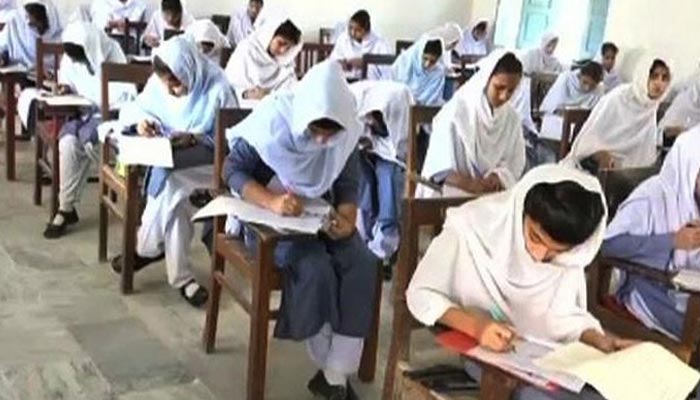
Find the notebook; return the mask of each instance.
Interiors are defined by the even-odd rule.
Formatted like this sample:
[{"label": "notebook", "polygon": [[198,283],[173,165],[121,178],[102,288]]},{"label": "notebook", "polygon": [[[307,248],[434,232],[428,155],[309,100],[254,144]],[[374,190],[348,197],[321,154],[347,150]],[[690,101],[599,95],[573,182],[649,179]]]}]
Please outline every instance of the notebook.
[{"label": "notebook", "polygon": [[119,152],[119,161],[126,165],[138,165],[159,167],[172,168],[174,164],[171,144],[170,139],[163,137],[153,137],[151,138],[138,136],[120,135],[118,140]]},{"label": "notebook", "polygon": [[679,287],[684,289],[696,291],[700,291],[700,271],[684,269],[679,271],[673,279],[673,283]]}]

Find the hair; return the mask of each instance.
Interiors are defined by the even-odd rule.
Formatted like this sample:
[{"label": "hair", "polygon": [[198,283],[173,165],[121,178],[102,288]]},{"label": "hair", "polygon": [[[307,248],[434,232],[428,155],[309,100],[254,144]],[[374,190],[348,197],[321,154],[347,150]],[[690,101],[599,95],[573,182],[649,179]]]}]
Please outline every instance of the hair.
[{"label": "hair", "polygon": [[565,181],[556,183],[540,183],[532,187],[527,194],[524,203],[524,210],[525,214],[540,224],[547,234],[558,243],[575,246],[583,243],[591,237],[600,224],[604,213],[604,207],[601,195],[585,189],[577,183],[572,181]]},{"label": "hair", "polygon": [[260,3],[258,4],[262,5],[264,4],[263,0],[249,0],[249,3],[253,2],[256,3]]},{"label": "hair", "polygon": [[344,129],[342,125],[336,121],[328,118],[320,118],[322,119],[315,120],[310,123],[310,125],[326,130],[339,131]]},{"label": "hair", "polygon": [[482,21],[480,22],[474,26],[473,30],[482,31],[486,31],[488,28],[488,22],[486,21]]},{"label": "hair", "polygon": [[499,74],[511,74],[518,75],[522,76],[523,72],[523,67],[521,62],[512,52],[508,52],[497,62],[491,75],[492,76]]},{"label": "hair", "polygon": [[40,3],[29,3],[24,6],[25,11],[29,14],[36,19],[42,21],[48,28],[49,24],[48,15],[46,7]]},{"label": "hair", "polygon": [[72,60],[76,62],[83,62],[88,63],[89,61],[85,52],[85,49],[80,45],[74,43],[66,42],[62,44],[64,51],[68,57]]},{"label": "hair", "polygon": [[440,40],[429,40],[426,44],[424,48],[424,54],[428,54],[433,55],[437,58],[441,57],[443,53],[443,48],[442,44]]},{"label": "hair", "polygon": [[183,8],[182,3],[178,0],[162,0],[161,5],[162,12],[163,11],[168,11],[180,14],[183,13]]},{"label": "hair", "polygon": [[365,10],[359,10],[351,16],[350,20],[356,23],[366,31],[369,32],[371,29],[371,21],[369,13]]},{"label": "hair", "polygon": [[660,59],[654,59],[651,67],[649,70],[649,77],[653,74],[655,70],[659,68],[663,68],[670,72],[670,68],[666,62]]},{"label": "hair", "polygon": [[301,38],[301,32],[297,26],[290,20],[288,19],[279,26],[276,30],[273,36],[280,36],[288,40],[296,45],[300,42]]},{"label": "hair", "polygon": [[604,42],[601,48],[601,55],[605,56],[604,55],[609,52],[614,52],[615,56],[619,53],[619,49],[614,43],[610,42]]},{"label": "hair", "polygon": [[602,65],[597,62],[593,61],[589,61],[582,66],[580,70],[581,75],[588,76],[596,82],[601,82],[603,78],[603,69]]}]

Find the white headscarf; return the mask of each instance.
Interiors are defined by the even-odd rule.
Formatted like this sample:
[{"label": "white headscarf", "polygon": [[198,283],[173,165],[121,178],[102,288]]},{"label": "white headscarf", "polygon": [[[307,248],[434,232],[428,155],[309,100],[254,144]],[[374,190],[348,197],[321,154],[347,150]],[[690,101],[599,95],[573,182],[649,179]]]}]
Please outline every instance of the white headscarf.
[{"label": "white headscarf", "polygon": [[[594,108],[573,144],[569,155],[562,162],[572,165],[576,165],[585,159],[600,151],[610,152],[615,159],[619,168],[645,167],[653,164],[657,157],[657,145],[659,140],[656,121],[658,107],[668,91],[659,99],[653,100],[648,97],[648,83],[650,75],[650,70],[654,59],[648,58],[638,64],[635,73],[633,83],[622,85],[603,97]],[[669,61],[665,60],[666,65],[670,66]]]},{"label": "white headscarf", "polygon": [[193,16],[188,11],[186,0],[179,0],[182,6],[182,12],[181,23],[179,27],[174,27],[168,24],[163,17],[162,8],[159,7],[157,11],[152,16],[144,32],[144,36],[150,36],[155,37],[161,40],[164,40],[166,30],[178,30],[183,31],[187,29],[195,20]]},{"label": "white headscarf", "polygon": [[[459,53],[465,55],[472,55],[485,56],[489,53],[488,44],[488,40],[490,24],[490,20],[486,18],[478,18],[471,26],[467,27],[463,30],[462,39],[458,48]],[[476,40],[473,35],[473,31],[478,25],[486,22],[487,28],[485,37],[479,40]]]},{"label": "white headscarf", "polygon": [[[336,60],[361,58],[366,54],[392,54],[393,52],[388,43],[373,31],[368,32],[360,43],[351,38],[347,28],[337,38],[332,52],[330,58]],[[371,66],[368,70],[368,78],[376,80],[389,77],[390,73],[384,68],[376,66]],[[349,76],[353,78],[360,78],[360,70],[350,71]]]},{"label": "white headscarf", "polygon": [[569,71],[561,73],[553,85],[548,92],[540,106],[541,111],[547,113],[553,113],[558,109],[564,106],[574,106],[580,108],[591,109],[600,99],[603,94],[603,87],[600,85],[588,93],[582,90],[580,78],[582,72],[580,71]]},{"label": "white headscarf", "polygon": [[403,84],[391,81],[360,81],[349,86],[357,102],[359,118],[363,119],[369,113],[375,111],[381,112],[388,131],[389,136],[384,138],[365,132],[373,144],[373,152],[383,159],[403,166],[406,158],[407,145],[410,116],[410,108],[414,101],[411,94],[410,88]]},{"label": "white headscarf", "polygon": [[[700,125],[679,136],[665,160],[659,174],[643,182],[620,206],[606,233],[606,239],[622,235],[636,235],[641,236],[673,234],[692,221],[700,219],[698,208],[698,200],[695,195],[700,168]],[[672,264],[675,269],[700,268],[700,250],[687,251],[683,250],[674,250]]]},{"label": "white headscarf", "polygon": [[521,57],[525,74],[529,75],[538,73],[547,74],[557,74],[563,71],[563,67],[557,58],[553,55],[549,55],[545,52],[545,48],[553,41],[559,39],[558,36],[552,33],[545,33],[541,40],[540,47],[528,51]]},{"label": "white headscarf", "polygon": [[423,177],[431,179],[453,170],[469,174],[474,177],[484,178],[492,173],[496,173],[506,188],[512,187],[522,174],[525,166],[525,145],[522,133],[520,118],[509,102],[492,111],[485,92],[492,74],[497,64],[507,52],[503,50],[494,52],[479,63],[480,69],[469,81],[460,88],[454,96],[435,117],[428,150],[422,173]]},{"label": "white headscarf", "polygon": [[461,38],[462,34],[462,30],[458,24],[452,22],[448,22],[429,31],[424,35],[432,39],[438,38],[442,40],[443,46],[446,51],[454,49],[459,42]]},{"label": "white headscarf", "polygon": [[230,47],[228,39],[224,36],[216,25],[209,19],[203,19],[196,21],[187,28],[185,34],[186,36],[196,43],[207,42],[212,43],[214,47],[209,55],[212,54],[218,54],[221,49]]},{"label": "white headscarf", "polygon": [[[362,130],[358,120],[355,100],[346,82],[339,64],[333,61],[327,61],[314,66],[292,91],[282,91],[268,96],[260,102],[251,115],[242,122],[227,131],[227,138],[231,144],[240,138],[256,149],[261,158],[276,174],[283,186],[298,195],[310,198],[317,198],[328,192],[344,168],[350,156],[356,147]],[[309,133],[308,128],[309,123],[324,118],[330,119],[339,123],[344,129],[336,134],[326,145],[317,143]]]},{"label": "white headscarf", "polygon": [[[58,76],[59,82],[71,86],[78,94],[89,99],[97,105],[101,104],[101,72],[102,64],[106,62],[115,63],[127,63],[126,58],[118,43],[108,37],[104,31],[91,23],[78,21],[68,25],[64,31],[62,39],[63,43],[70,43],[81,46],[84,50],[89,63],[92,69],[92,74],[83,63],[75,63],[68,55],[62,58]],[[110,83],[110,105],[115,105],[133,99],[137,93],[133,85],[121,83]]]},{"label": "white headscarf", "polygon": [[36,63],[36,41],[39,37],[45,42],[59,42],[61,37],[62,27],[58,10],[52,0],[28,0],[24,4],[38,4],[43,6],[46,10],[48,21],[48,30],[41,36],[32,28],[28,24],[29,18],[25,9],[20,10],[18,15],[10,19],[5,27],[0,34],[0,51],[7,51],[9,56],[10,62],[21,64],[29,68],[33,68]]},{"label": "white headscarf", "polygon": [[588,329],[602,331],[599,322],[587,311],[585,268],[595,257],[603,240],[606,217],[602,217],[596,231],[583,243],[545,263],[535,261],[526,249],[524,234],[524,201],[529,191],[537,184],[573,181],[589,191],[603,195],[597,179],[576,170],[554,165],[537,167],[529,172],[511,190],[483,197],[448,211],[443,231],[433,242],[414,275],[407,292],[408,306],[414,316],[425,325],[432,325],[450,308],[475,307],[487,312],[497,309],[519,333],[557,342],[570,342],[578,340],[582,332]]},{"label": "white headscarf", "polygon": [[303,45],[301,41],[290,49],[282,57],[274,57],[267,51],[277,29],[286,21],[291,19],[278,15],[269,17],[249,36],[237,46],[226,67],[226,74],[230,82],[234,87],[239,96],[246,90],[259,87],[273,91],[290,87],[297,82],[295,71],[295,59],[301,50]]},{"label": "white headscarf", "polygon": [[103,28],[107,26],[110,21],[117,20],[121,20],[125,19],[134,22],[144,20],[147,9],[147,5],[141,0],[128,0],[124,3],[119,0],[94,0],[90,8],[90,12],[92,20],[98,27]]},{"label": "white headscarf", "polygon": [[12,18],[16,15],[18,9],[16,0],[0,0],[0,23],[5,24]]},{"label": "white headscarf", "polygon": [[687,87],[682,90],[675,98],[660,123],[659,127],[661,131],[669,127],[683,127],[688,129],[700,123],[700,71],[697,71],[693,76]]}]

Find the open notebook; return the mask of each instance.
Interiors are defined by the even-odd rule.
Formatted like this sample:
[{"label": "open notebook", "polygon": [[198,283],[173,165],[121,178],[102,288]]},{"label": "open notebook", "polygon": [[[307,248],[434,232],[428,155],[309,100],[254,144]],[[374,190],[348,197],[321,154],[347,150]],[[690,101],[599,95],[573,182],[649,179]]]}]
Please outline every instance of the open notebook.
[{"label": "open notebook", "polygon": [[322,230],[328,221],[332,210],[331,206],[325,201],[321,199],[304,199],[304,211],[300,217],[285,217],[246,201],[232,196],[219,196],[196,213],[193,220],[230,215],[234,216],[242,221],[265,225],[277,230],[313,234],[317,233]]}]

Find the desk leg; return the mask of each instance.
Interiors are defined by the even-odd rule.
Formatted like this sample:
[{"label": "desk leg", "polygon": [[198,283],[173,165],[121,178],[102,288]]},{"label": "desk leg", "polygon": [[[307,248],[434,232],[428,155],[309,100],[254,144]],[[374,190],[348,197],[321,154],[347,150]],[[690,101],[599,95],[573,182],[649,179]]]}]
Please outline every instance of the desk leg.
[{"label": "desk leg", "polygon": [[6,170],[7,181],[16,181],[16,176],[15,145],[16,101],[14,90],[15,88],[15,82],[11,79],[4,79],[2,85],[5,96],[6,116]]}]

